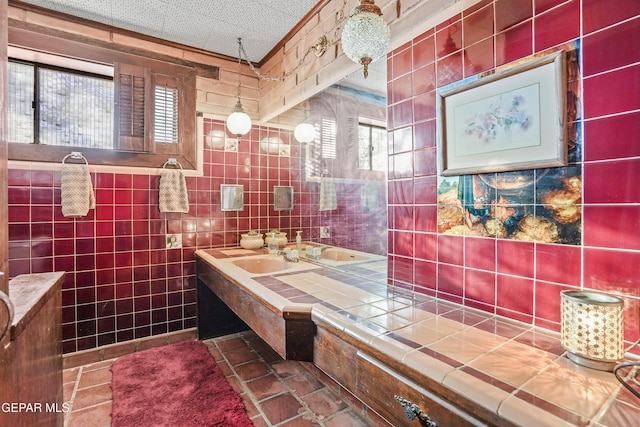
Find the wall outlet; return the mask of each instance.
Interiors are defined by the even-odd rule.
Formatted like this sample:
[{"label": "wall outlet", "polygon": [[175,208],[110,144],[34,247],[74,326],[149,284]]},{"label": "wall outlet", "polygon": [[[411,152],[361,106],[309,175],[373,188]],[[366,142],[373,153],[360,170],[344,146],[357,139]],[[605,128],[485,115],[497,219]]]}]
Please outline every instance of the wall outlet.
[{"label": "wall outlet", "polygon": [[330,230],[329,226],[321,226],[320,229],[320,238],[330,238]]},{"label": "wall outlet", "polygon": [[174,248],[182,248],[182,236],[179,232],[175,234],[167,234],[166,237],[166,247],[167,249]]}]

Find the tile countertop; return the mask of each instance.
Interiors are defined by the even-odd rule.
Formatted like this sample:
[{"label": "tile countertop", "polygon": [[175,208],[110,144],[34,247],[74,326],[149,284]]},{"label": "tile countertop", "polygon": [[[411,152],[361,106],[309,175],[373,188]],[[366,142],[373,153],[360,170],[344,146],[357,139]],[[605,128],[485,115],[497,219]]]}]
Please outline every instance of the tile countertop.
[{"label": "tile countertop", "polygon": [[582,367],[570,361],[560,343],[559,334],[387,285],[378,279],[387,262],[378,258],[336,268],[336,262],[331,265],[301,261],[291,270],[270,274],[252,275],[230,264],[231,260],[265,252],[236,249],[196,251],[196,256],[216,268],[250,293],[279,310],[311,311],[313,321],[320,325],[327,324],[376,349],[517,425],[526,426],[606,426],[613,427],[640,426],[640,401],[621,385],[612,374]]}]

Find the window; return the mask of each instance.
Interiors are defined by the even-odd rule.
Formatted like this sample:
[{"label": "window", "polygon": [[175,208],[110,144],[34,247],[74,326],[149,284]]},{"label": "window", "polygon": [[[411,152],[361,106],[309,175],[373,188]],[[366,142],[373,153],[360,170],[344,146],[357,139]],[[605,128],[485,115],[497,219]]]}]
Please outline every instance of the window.
[{"label": "window", "polygon": [[359,123],[358,127],[359,165],[359,169],[387,172],[387,131],[384,127],[363,123]]},{"label": "window", "polygon": [[[11,32],[9,51],[9,78],[8,111],[9,160],[57,162],[72,151],[81,151],[91,164],[159,167],[170,157],[176,158],[185,169],[196,169],[196,138],[195,85],[196,67],[156,55],[151,58],[128,52],[59,39],[52,36],[17,29]],[[16,48],[12,43],[34,49]]]},{"label": "window", "polygon": [[85,74],[71,70],[53,68],[39,64],[20,62],[10,59],[8,70],[9,77],[8,106],[9,142],[83,148],[113,149],[113,81],[111,77]]}]

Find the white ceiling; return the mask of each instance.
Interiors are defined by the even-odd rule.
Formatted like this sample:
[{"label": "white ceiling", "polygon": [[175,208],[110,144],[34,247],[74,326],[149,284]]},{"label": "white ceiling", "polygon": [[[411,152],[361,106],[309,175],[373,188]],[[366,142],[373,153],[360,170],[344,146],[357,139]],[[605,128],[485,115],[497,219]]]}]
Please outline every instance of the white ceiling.
[{"label": "white ceiling", "polygon": [[[243,45],[249,60],[253,62],[260,62],[284,37],[319,1],[317,0],[115,0],[22,0],[23,2],[116,27],[174,42],[238,58],[238,37],[242,38]],[[361,72],[350,78],[345,84],[362,90],[368,88],[381,96],[386,96],[386,61],[382,59],[372,63],[368,80],[361,79]]]}]

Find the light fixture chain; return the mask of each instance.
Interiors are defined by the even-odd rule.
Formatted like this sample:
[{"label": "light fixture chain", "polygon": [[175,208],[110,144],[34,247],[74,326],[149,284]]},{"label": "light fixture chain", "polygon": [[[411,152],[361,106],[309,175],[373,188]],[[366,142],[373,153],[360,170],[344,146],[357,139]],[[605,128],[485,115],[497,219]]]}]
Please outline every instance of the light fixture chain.
[{"label": "light fixture chain", "polygon": [[[238,55],[240,62],[243,57],[252,71],[258,76],[260,80],[269,81],[284,81],[290,76],[296,73],[304,64],[308,55],[316,50],[316,45],[312,46],[307,49],[295,67],[278,77],[273,77],[262,74],[253,64],[249,59],[243,46],[240,38],[238,39],[239,47],[239,55]],[[336,14],[336,19],[333,28],[328,33],[333,32],[334,35],[332,40],[327,40],[326,46],[328,47],[336,45],[340,40],[339,33],[342,24],[346,19],[344,12],[348,0],[343,0],[343,3],[340,9]]]},{"label": "light fixture chain", "polygon": [[238,38],[238,82],[236,94],[237,96],[238,102],[240,102],[241,90],[241,70],[242,72],[241,63],[242,59],[241,54],[243,50],[241,39],[242,38]]}]

